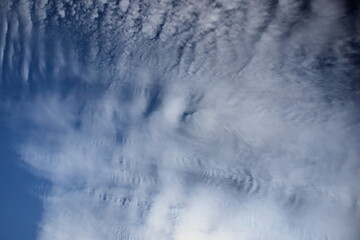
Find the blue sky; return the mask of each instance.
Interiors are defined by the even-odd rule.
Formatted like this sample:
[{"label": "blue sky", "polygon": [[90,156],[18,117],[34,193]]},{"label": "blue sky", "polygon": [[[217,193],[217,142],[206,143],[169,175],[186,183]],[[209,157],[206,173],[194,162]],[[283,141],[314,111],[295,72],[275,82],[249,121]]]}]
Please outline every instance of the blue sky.
[{"label": "blue sky", "polygon": [[44,195],[50,188],[50,184],[45,180],[39,178],[30,172],[27,165],[22,162],[13,146],[16,139],[16,135],[8,129],[2,120],[0,142],[1,146],[0,179],[0,187],[1,191],[0,208],[0,236],[1,239],[30,239],[28,240],[35,239],[39,228],[38,224],[40,222],[43,209],[43,204],[40,198],[41,191]]},{"label": "blue sky", "polygon": [[264,240],[357,240],[359,236],[360,189],[357,183],[360,178],[359,71],[360,45],[358,4],[351,1],[331,0],[298,1],[202,0],[187,1],[69,0],[30,0],[0,1],[0,154],[0,238],[5,240],[20,239],[53,240],[141,239],[152,240]]}]

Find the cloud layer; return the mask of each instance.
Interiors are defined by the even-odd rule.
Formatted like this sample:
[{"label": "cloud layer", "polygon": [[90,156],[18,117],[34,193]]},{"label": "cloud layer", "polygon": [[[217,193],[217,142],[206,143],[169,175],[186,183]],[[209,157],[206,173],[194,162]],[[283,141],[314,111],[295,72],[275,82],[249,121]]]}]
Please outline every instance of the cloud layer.
[{"label": "cloud layer", "polygon": [[358,5],[349,1],[152,1],[30,1],[2,1],[1,6],[2,27],[0,32],[2,108],[9,113],[9,125],[23,131],[24,139],[15,147],[31,170],[52,181],[53,189],[43,197],[45,211],[38,236],[39,240],[94,239],[167,239],[182,240],[219,239],[269,240],[338,239],[355,240],[359,238],[359,141],[359,34]]}]

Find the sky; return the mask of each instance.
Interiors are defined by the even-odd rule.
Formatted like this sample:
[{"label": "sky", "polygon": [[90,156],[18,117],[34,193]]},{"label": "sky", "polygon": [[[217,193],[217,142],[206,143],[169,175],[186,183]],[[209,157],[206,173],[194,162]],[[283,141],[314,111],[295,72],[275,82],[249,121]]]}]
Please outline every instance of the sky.
[{"label": "sky", "polygon": [[0,0],[0,240],[61,240],[266,240],[358,240],[360,236],[360,120],[359,108],[360,98],[360,18],[358,1],[345,0],[192,0],[186,1],[94,0]]}]

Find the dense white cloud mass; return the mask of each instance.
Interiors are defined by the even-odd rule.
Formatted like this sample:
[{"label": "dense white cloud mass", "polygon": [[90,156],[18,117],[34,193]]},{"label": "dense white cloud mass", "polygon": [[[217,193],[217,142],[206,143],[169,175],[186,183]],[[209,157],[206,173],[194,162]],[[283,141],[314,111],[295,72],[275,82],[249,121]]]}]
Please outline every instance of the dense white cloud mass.
[{"label": "dense white cloud mass", "polygon": [[34,172],[52,181],[53,189],[43,197],[45,209],[38,236],[38,240],[93,240],[97,239],[196,240],[359,240],[360,174],[359,76],[360,54],[358,5],[356,1],[318,0],[310,1],[280,0],[154,1],[116,0],[24,0],[10,1],[2,0],[1,5],[0,51],[2,107],[8,111],[10,125],[22,131],[23,137],[17,148],[23,159]]}]

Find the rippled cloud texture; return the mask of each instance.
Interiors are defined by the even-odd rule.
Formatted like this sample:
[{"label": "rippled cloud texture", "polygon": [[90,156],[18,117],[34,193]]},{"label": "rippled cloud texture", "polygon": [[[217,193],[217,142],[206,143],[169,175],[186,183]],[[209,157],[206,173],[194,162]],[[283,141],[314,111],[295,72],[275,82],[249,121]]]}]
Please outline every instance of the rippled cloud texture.
[{"label": "rippled cloud texture", "polygon": [[292,0],[195,0],[191,1],[85,0],[2,0],[0,7],[1,108],[7,115],[7,123],[22,138],[15,148],[33,173],[52,181],[52,190],[40,194],[45,207],[38,235],[39,240],[145,239],[150,240],[355,240],[359,239],[360,151],[359,99],[360,53],[360,18],[357,1],[331,0],[298,1]]}]

